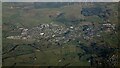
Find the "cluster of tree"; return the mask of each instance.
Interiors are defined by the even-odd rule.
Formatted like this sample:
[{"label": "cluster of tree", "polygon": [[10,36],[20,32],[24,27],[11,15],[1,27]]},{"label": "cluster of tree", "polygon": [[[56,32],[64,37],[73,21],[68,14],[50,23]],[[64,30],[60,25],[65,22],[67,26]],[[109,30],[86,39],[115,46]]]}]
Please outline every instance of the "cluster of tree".
[{"label": "cluster of tree", "polygon": [[83,14],[85,16],[91,16],[96,15],[100,17],[100,18],[107,19],[108,17],[111,13],[109,12],[112,10],[108,9],[107,9],[99,7],[93,7],[89,8],[83,8],[81,12],[81,14]]},{"label": "cluster of tree", "polygon": [[[83,51],[84,49],[84,53],[78,53],[79,58],[81,61],[81,57],[88,54],[90,54],[92,55],[85,60],[90,60],[91,66],[111,66],[110,62],[109,61],[110,58],[115,52],[116,51],[118,50],[115,48],[108,47],[105,45],[100,45],[96,43],[95,44],[94,42],[89,45],[91,46],[85,46],[83,43],[79,44],[79,49],[80,47]],[[102,59],[102,60],[101,61],[101,59]],[[104,60],[103,61],[103,59],[104,59]],[[112,61],[111,60],[111,62],[112,62]]]}]

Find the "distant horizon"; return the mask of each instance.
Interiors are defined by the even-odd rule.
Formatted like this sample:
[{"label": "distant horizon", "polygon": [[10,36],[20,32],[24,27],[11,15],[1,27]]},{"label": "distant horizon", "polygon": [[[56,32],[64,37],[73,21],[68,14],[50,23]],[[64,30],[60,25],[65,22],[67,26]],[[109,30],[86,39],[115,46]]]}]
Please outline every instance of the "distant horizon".
[{"label": "distant horizon", "polygon": [[119,2],[120,0],[0,0],[3,2]]}]

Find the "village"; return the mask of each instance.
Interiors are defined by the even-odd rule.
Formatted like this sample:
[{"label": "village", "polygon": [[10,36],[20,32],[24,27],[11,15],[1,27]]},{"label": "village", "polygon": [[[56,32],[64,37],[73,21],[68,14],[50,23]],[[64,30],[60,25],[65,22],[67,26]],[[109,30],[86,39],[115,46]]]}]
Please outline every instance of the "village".
[{"label": "village", "polygon": [[68,27],[58,25],[56,24],[51,24],[53,23],[49,24],[41,24],[31,29],[23,28],[18,28],[18,30],[21,30],[21,35],[19,36],[9,36],[6,38],[11,39],[24,39],[22,40],[32,39],[47,38],[51,38],[55,40],[56,38],[56,41],[62,40],[66,40],[66,41],[70,39],[71,39],[75,40],[73,39],[78,38],[89,40],[93,37],[96,36],[101,37],[100,33],[104,32],[108,33],[107,32],[115,31],[115,24],[105,23],[107,24],[101,24],[100,23],[99,28],[94,26],[93,23],[89,22],[82,22],[78,25],[80,26],[66,26]]}]

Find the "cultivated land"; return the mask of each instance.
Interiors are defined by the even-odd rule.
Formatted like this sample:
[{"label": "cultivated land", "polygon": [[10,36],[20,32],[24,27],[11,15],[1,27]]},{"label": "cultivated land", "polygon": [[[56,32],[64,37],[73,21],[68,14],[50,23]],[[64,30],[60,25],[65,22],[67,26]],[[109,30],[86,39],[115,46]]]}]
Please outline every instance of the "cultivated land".
[{"label": "cultivated land", "polygon": [[3,26],[2,30],[3,34],[2,40],[3,40],[2,46],[3,44],[3,66],[66,66],[117,66],[118,64],[117,60],[118,58],[118,44],[119,40],[117,32],[117,28],[119,27],[118,22],[118,4],[116,3],[61,3],[57,3],[53,2],[55,3],[3,3],[3,18]]}]

